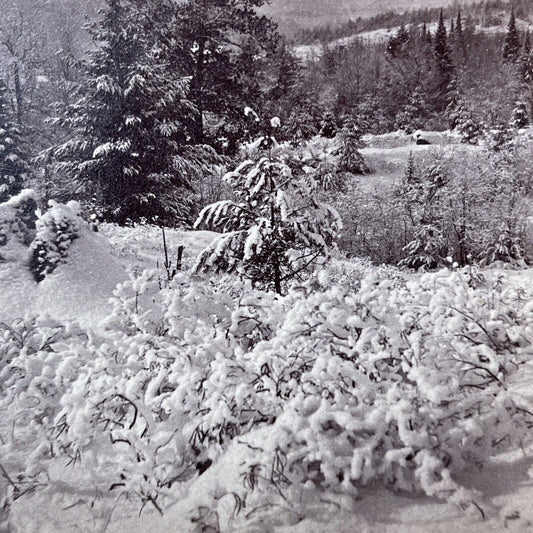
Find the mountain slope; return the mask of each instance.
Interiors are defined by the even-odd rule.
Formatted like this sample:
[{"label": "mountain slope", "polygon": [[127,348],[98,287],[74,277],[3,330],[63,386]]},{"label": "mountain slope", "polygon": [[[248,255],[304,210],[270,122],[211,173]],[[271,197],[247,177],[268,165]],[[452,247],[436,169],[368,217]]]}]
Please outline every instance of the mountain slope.
[{"label": "mountain slope", "polygon": [[[350,18],[355,19],[359,17],[369,17],[392,10],[400,12],[413,9],[443,7],[453,4],[455,0],[271,0],[270,4],[263,8],[263,12],[271,17],[279,23],[282,29],[295,28],[309,28],[321,24],[346,22]],[[471,4],[478,0],[462,0],[461,5]]]}]

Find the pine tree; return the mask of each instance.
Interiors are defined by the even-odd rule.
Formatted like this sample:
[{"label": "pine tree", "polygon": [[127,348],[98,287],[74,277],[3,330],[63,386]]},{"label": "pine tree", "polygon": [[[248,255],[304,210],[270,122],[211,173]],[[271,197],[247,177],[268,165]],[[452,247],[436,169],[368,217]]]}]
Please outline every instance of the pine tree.
[{"label": "pine tree", "polygon": [[19,131],[8,111],[6,99],[7,91],[5,83],[0,78],[0,203],[5,202],[17,194],[22,190],[24,182],[28,176],[29,168],[25,160],[25,157],[21,147],[21,141]]},{"label": "pine tree", "polygon": [[338,157],[337,168],[337,172],[345,172],[355,174],[366,174],[371,171],[360,152],[362,132],[357,121],[352,117],[348,117],[345,122],[343,127],[340,133],[341,145],[337,153]]},{"label": "pine tree", "polygon": [[236,170],[227,174],[225,180],[234,190],[234,200],[226,200],[208,206],[201,212],[195,225],[223,232],[199,257],[195,266],[195,271],[215,271],[236,272],[249,279],[257,286],[274,290],[280,294],[286,285],[309,271],[320,258],[326,255],[342,225],[338,214],[331,208],[318,202],[315,197],[317,184],[307,173],[296,177],[283,158],[275,154],[273,132],[281,125],[277,117],[264,127],[265,133],[259,144],[263,149],[263,154],[256,161],[248,160],[238,166]]},{"label": "pine tree", "polygon": [[107,0],[100,24],[92,29],[93,39],[101,45],[92,53],[88,67],[88,91],[72,109],[70,122],[78,126],[78,136],[55,150],[55,155],[61,162],[59,169],[63,170],[100,204],[105,218],[120,223],[143,220],[165,224],[173,224],[187,219],[189,206],[185,200],[190,186],[189,177],[198,171],[198,165],[191,162],[194,155],[187,144],[189,136],[188,127],[195,109],[186,97],[188,83],[178,75],[172,76],[158,60],[159,49],[155,47],[150,35],[143,33],[142,15],[129,0]]},{"label": "pine tree", "polygon": [[520,55],[521,44],[517,29],[514,9],[512,9],[510,18],[507,29],[507,33],[505,39],[503,50],[503,58],[505,62],[516,62]]},{"label": "pine tree", "polygon": [[435,105],[436,111],[441,112],[446,109],[448,102],[448,95],[452,81],[454,78],[454,68],[451,56],[451,51],[447,42],[447,37],[442,10],[441,9],[439,21],[434,41],[434,57],[436,65],[436,90]]}]

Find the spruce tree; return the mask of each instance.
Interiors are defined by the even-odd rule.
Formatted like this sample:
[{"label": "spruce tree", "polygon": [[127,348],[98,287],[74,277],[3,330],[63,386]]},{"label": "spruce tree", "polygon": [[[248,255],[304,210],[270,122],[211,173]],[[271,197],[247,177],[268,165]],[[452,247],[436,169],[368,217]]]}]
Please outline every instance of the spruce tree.
[{"label": "spruce tree", "polygon": [[[192,126],[192,139],[196,144],[210,141],[205,121],[206,115],[214,115],[226,124],[230,122],[237,122],[242,116],[242,109],[246,106],[259,107],[259,93],[254,83],[262,68],[263,56],[275,53],[279,40],[275,25],[256,10],[264,4],[265,0],[188,0],[177,3],[173,17],[174,34],[172,38],[175,44],[173,53],[178,61],[184,74],[190,77],[190,97],[196,109]],[[254,87],[254,91],[250,92],[250,86]]]},{"label": "spruce tree", "polygon": [[[251,280],[255,285],[281,293],[288,284],[301,278],[314,267],[321,257],[327,256],[342,225],[340,218],[334,209],[317,201],[317,183],[307,174],[295,175],[282,156],[275,149],[274,131],[280,127],[280,120],[276,117],[263,125],[264,134],[259,140],[258,145],[262,151],[255,160],[250,159],[240,164],[234,171],[227,174],[224,179],[233,189],[233,199],[221,201],[203,208],[194,227],[205,227],[222,233],[198,258],[194,270],[207,272],[211,270],[237,273]],[[249,113],[258,118],[251,109]]]},{"label": "spruce tree", "polygon": [[338,157],[337,166],[337,172],[345,172],[355,174],[366,174],[371,171],[360,152],[362,132],[357,121],[352,117],[347,117],[340,134],[341,145],[337,153]]},{"label": "spruce tree", "polygon": [[21,142],[19,131],[12,118],[7,108],[7,90],[4,81],[0,79],[0,203],[6,202],[12,197],[17,195],[23,188],[23,184],[28,174],[29,168],[25,160],[24,154],[21,148]]},{"label": "spruce tree", "polygon": [[454,78],[454,68],[451,56],[451,52],[447,40],[447,35],[442,10],[441,10],[437,29],[434,41],[434,56],[436,67],[436,85],[435,108],[437,112],[441,112],[446,109],[448,102],[448,94],[450,90],[450,86]]},{"label": "spruce tree", "polygon": [[521,44],[516,25],[515,13],[513,8],[513,10],[511,10],[511,14],[507,29],[503,50],[503,60],[506,62],[516,62],[520,55]]},{"label": "spruce tree", "polygon": [[165,224],[172,224],[187,219],[189,208],[186,201],[189,178],[197,169],[197,165],[191,163],[188,129],[194,109],[186,97],[188,84],[178,74],[172,75],[159,61],[160,49],[143,30],[142,13],[129,0],[107,0],[100,24],[92,29],[93,38],[98,47],[91,55],[88,67],[88,87],[85,95],[71,110],[70,122],[78,126],[78,136],[55,150],[56,157],[61,161],[60,168],[81,185],[84,191],[94,197],[102,209],[104,218],[120,223],[143,220]]},{"label": "spruce tree", "polygon": [[462,20],[461,15],[461,11],[459,10],[457,15],[454,33],[454,41],[455,55],[462,64],[467,58],[467,52],[465,34],[464,35]]}]

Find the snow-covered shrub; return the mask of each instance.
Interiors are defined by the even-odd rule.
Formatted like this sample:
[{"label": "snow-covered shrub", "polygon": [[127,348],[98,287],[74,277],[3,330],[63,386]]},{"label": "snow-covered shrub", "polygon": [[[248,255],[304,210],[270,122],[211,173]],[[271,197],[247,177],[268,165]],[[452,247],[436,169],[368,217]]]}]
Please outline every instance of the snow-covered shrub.
[{"label": "snow-covered shrub", "polygon": [[517,101],[513,109],[511,118],[509,123],[512,128],[520,129],[526,127],[529,122],[527,106],[527,103],[523,101]]},{"label": "snow-covered shrub", "polygon": [[235,200],[220,201],[203,209],[194,227],[204,226],[210,229],[223,232],[199,257],[195,267],[196,272],[212,270],[239,273],[259,286],[271,288],[280,293],[287,284],[302,277],[318,260],[327,255],[341,226],[341,222],[335,210],[317,201],[316,196],[317,183],[307,174],[295,176],[286,161],[274,152],[275,139],[268,133],[260,140],[267,153],[259,157],[258,161],[248,160],[240,164],[235,171],[228,173],[224,179],[233,189]]},{"label": "snow-covered shrub", "polygon": [[0,263],[9,261],[24,263],[27,259],[27,247],[33,239],[35,224],[35,214],[36,204],[34,192],[26,188],[5,202],[0,203]]},{"label": "snow-covered shrub", "polygon": [[68,250],[71,244],[79,235],[80,229],[86,225],[80,215],[80,205],[74,201],[70,201],[66,204],[61,204],[53,200],[49,200],[49,208],[36,222],[37,233],[31,247],[31,253],[30,268],[36,281],[40,282],[49,274],[53,272],[59,263],[63,262],[68,254]]},{"label": "snow-covered shrub", "polygon": [[[323,272],[305,286],[283,296],[251,289],[250,285],[228,277],[218,285],[181,272],[161,291],[157,272],[149,272],[117,288],[111,314],[97,331],[84,331],[76,326],[39,321],[19,322],[1,330],[0,347],[0,407],[6,414],[0,423],[2,451],[12,474],[40,475],[43,483],[50,463],[61,459],[81,464],[90,486],[135,495],[144,503],[160,508],[222,455],[233,440],[249,437],[253,452],[242,457],[241,484],[234,492],[247,507],[272,499],[263,492],[273,488],[289,495],[291,485],[353,493],[369,482],[378,482],[463,503],[473,498],[458,485],[455,477],[467,463],[484,463],[493,451],[528,438],[532,409],[526,398],[509,394],[508,385],[532,354],[533,316],[530,288],[515,288],[501,275],[497,290],[485,280],[472,285],[468,273],[446,270],[405,281],[399,276],[393,282],[372,272],[360,272],[356,293],[331,283],[333,275]],[[21,453],[31,443],[34,454]],[[262,437],[259,441],[251,439],[258,431]]]},{"label": "snow-covered shrub", "polygon": [[487,246],[480,256],[481,265],[489,265],[497,262],[501,262],[521,267],[525,266],[526,255],[520,237],[511,228],[503,226],[495,242],[487,243]]},{"label": "snow-covered shrub", "polygon": [[[531,406],[507,394],[507,383],[519,365],[530,358],[533,327],[530,305],[515,307],[513,291],[507,288],[493,300],[490,286],[476,292],[466,285],[461,273],[441,274],[424,276],[420,282],[409,282],[401,289],[392,289],[387,282],[376,285],[367,279],[358,295],[350,295],[336,289],[310,295],[293,306],[275,339],[262,347],[262,357],[256,354],[255,362],[273,368],[271,375],[277,377],[282,361],[300,361],[294,380],[286,377],[281,393],[287,400],[270,433],[274,437],[264,445],[267,456],[284,455],[284,471],[288,481],[313,482],[316,486],[336,487],[352,493],[360,486],[378,480],[405,490],[422,490],[429,494],[455,501],[471,499],[453,479],[466,463],[483,462],[495,447],[526,436],[531,419]],[[264,475],[269,462],[255,457]],[[275,396],[266,373],[261,382]]]}]

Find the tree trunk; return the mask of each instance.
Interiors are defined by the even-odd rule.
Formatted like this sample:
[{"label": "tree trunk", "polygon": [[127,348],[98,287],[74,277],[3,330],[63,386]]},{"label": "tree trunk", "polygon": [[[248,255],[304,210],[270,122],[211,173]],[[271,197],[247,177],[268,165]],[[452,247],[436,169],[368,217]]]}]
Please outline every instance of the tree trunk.
[{"label": "tree trunk", "polygon": [[17,122],[19,126],[22,126],[23,102],[22,87],[21,88],[19,66],[16,60],[14,63],[14,82],[15,88],[16,110]]}]

